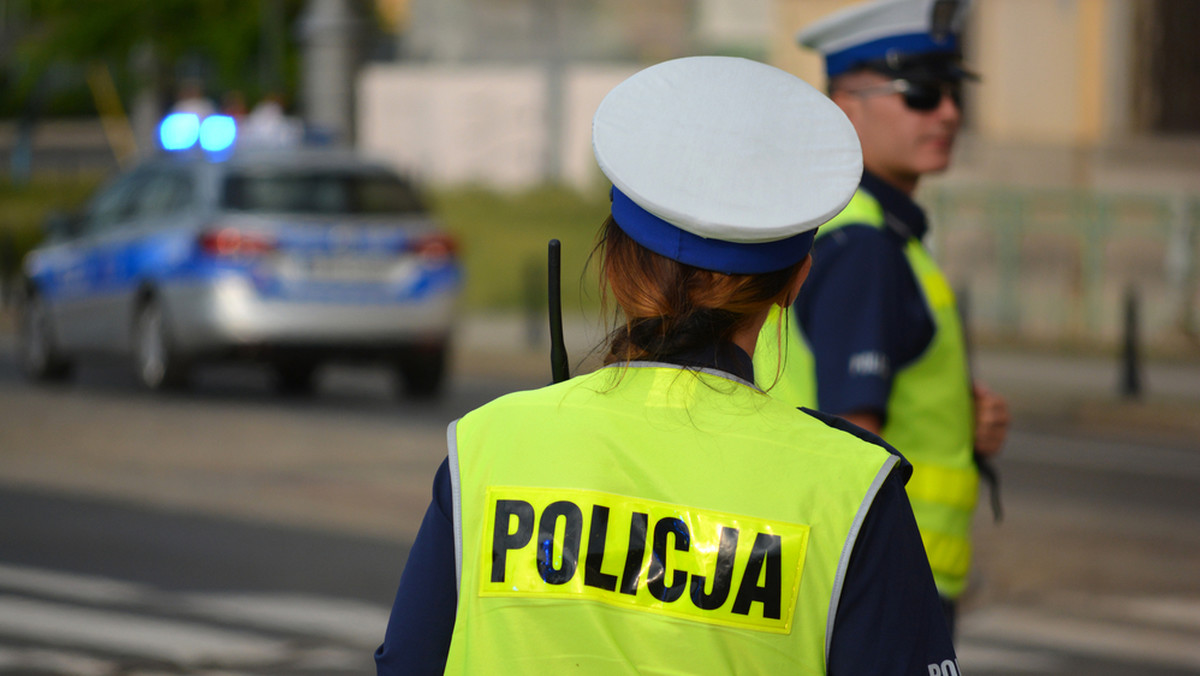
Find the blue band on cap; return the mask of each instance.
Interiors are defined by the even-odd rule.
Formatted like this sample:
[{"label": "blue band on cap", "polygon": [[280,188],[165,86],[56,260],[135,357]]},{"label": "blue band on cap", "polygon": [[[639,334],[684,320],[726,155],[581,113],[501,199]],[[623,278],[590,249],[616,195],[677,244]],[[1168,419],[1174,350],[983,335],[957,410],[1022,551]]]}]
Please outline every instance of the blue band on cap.
[{"label": "blue band on cap", "polygon": [[935,40],[928,32],[890,36],[854,46],[844,50],[826,55],[826,70],[829,78],[847,71],[864,62],[883,59],[893,52],[903,55],[915,55],[937,53],[956,54],[958,47],[958,36],[950,35],[940,42]]},{"label": "blue band on cap", "polygon": [[612,191],[612,216],[617,225],[637,243],[656,253],[676,261],[704,269],[730,274],[759,274],[781,270],[802,260],[811,249],[817,229],[812,229],[782,240],[757,243],[742,243],[702,237],[686,231],[646,211],[613,186]]}]

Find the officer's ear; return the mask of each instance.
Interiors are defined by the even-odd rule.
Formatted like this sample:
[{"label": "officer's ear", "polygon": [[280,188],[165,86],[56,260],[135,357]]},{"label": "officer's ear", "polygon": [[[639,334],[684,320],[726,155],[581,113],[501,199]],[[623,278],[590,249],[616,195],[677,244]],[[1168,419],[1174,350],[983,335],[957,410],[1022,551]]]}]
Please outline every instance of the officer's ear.
[{"label": "officer's ear", "polygon": [[793,304],[797,297],[801,288],[811,269],[812,263],[812,256],[810,252],[805,258],[797,269],[789,287],[786,299],[786,303],[781,304],[782,307],[787,308]]},{"label": "officer's ear", "polygon": [[833,102],[838,106],[853,124],[858,118],[862,103],[861,98],[843,89],[836,89],[831,92],[830,97]]}]

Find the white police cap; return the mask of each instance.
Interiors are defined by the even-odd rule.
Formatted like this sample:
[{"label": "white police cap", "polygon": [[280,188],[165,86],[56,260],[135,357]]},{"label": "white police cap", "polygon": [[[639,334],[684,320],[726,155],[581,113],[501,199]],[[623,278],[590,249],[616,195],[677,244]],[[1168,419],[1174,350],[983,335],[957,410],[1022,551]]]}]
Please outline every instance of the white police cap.
[{"label": "white police cap", "polygon": [[955,56],[959,54],[959,35],[962,30],[970,0],[876,0],[849,7],[834,13],[801,30],[795,38],[801,45],[818,51],[825,56],[827,73],[831,77],[868,62],[894,60],[898,57],[930,56],[934,55]]},{"label": "white police cap", "polygon": [[853,195],[862,173],[862,155],[856,132],[841,110],[819,91],[785,71],[750,60],[728,57],[691,57],[664,62],[638,72],[606,94],[593,120],[593,149],[600,168],[613,184],[612,220],[635,241],[658,254],[697,267],[728,273],[754,274],[780,270],[801,260],[809,252],[816,228],[841,211]]}]

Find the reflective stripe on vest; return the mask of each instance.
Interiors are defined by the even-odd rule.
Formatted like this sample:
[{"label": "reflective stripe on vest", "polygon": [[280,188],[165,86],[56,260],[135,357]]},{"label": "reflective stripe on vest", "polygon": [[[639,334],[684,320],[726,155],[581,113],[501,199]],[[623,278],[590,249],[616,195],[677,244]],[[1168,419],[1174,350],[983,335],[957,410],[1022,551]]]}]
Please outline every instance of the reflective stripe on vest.
[{"label": "reflective stripe on vest", "polygon": [[842,581],[857,532],[876,492],[899,458],[768,397],[749,384],[716,374],[664,365],[636,364],[611,367],[550,387],[506,396],[465,416],[450,429],[460,594],[446,673],[778,673],[823,674]]},{"label": "reflective stripe on vest", "polygon": [[[881,435],[913,464],[914,472],[906,487],[940,594],[955,599],[964,589],[971,558],[970,525],[978,494],[978,473],[973,460],[973,406],[961,327],[952,290],[919,240],[911,239],[905,244],[905,255],[920,288],[935,327],[933,340],[921,356],[895,373],[888,404],[888,416]],[[818,407],[815,362],[805,337],[795,321],[780,322],[781,313],[775,311],[763,328],[754,357],[755,375],[771,395],[797,406]],[[827,236],[838,228],[852,224],[886,228],[883,208],[869,193],[860,189],[843,212],[821,228],[817,237]],[[786,351],[780,361],[780,345]]]}]

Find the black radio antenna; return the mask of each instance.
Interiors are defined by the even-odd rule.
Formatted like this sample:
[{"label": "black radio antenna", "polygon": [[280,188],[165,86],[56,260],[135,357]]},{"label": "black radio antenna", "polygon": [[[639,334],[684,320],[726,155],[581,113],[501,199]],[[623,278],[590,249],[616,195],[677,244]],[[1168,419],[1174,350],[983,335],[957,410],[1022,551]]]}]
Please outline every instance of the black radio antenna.
[{"label": "black radio antenna", "polygon": [[550,239],[548,250],[548,291],[551,352],[552,382],[557,383],[570,379],[569,364],[564,340],[561,299],[561,242],[556,239]]}]

